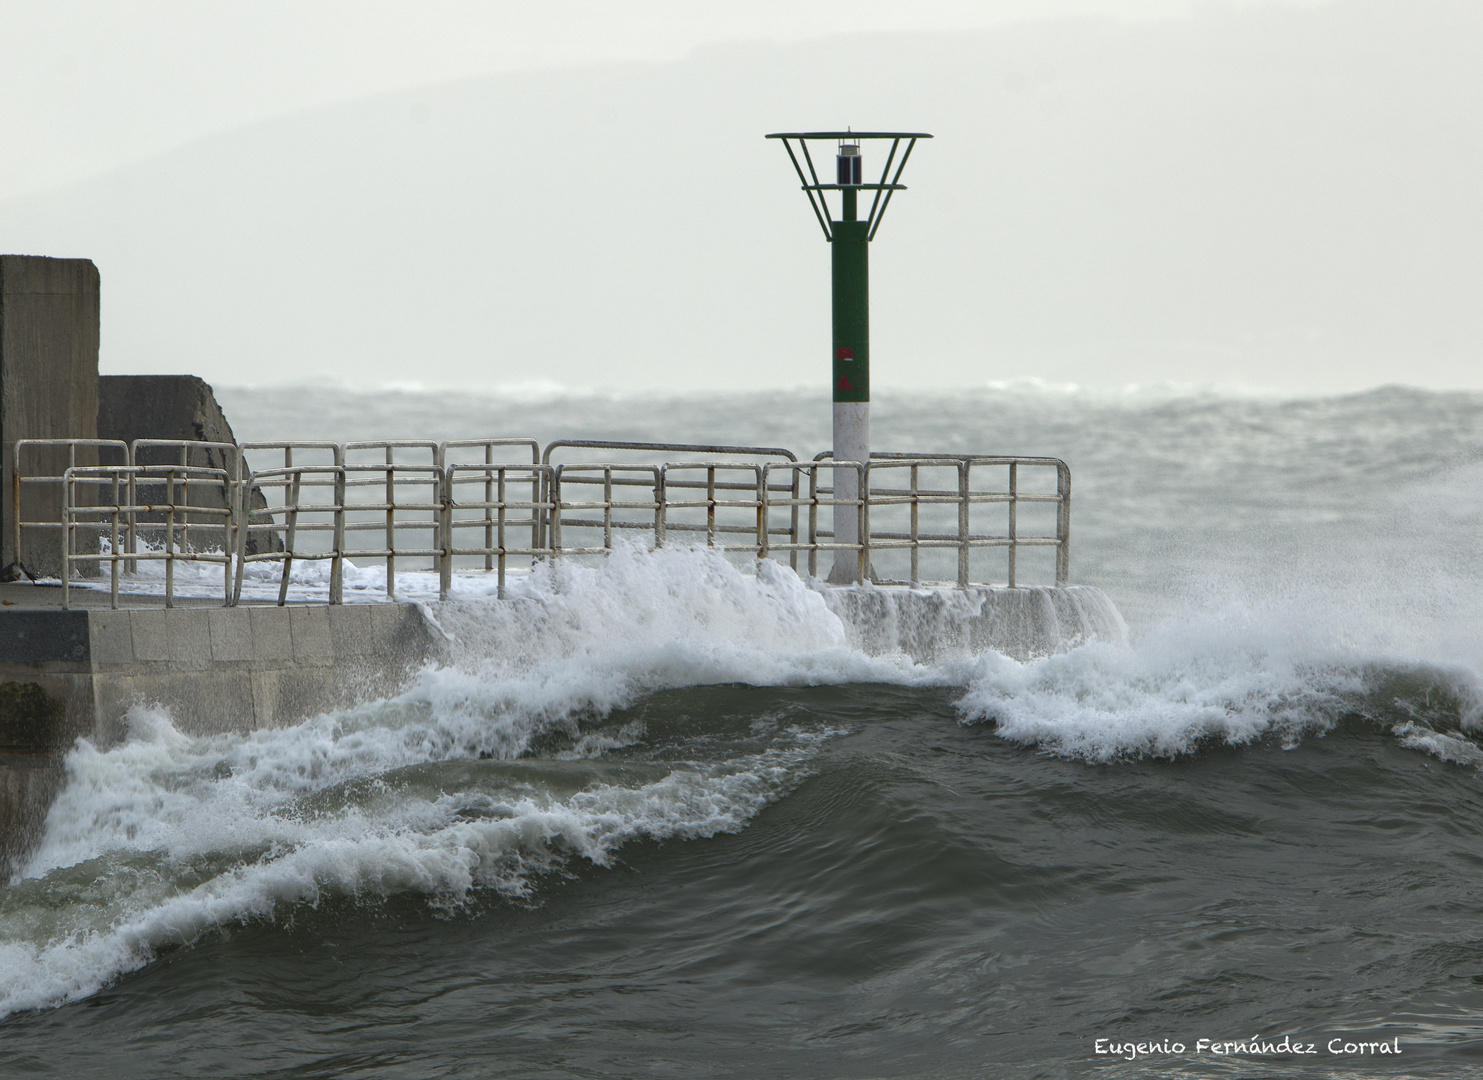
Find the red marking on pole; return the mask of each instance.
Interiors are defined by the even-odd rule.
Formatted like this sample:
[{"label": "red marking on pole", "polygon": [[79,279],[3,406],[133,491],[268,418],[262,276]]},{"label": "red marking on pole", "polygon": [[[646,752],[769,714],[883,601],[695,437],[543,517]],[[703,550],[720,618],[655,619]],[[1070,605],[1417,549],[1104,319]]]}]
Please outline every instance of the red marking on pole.
[{"label": "red marking on pole", "polygon": [[853,361],[855,356],[851,347],[839,346],[836,349],[836,360]]},{"label": "red marking on pole", "polygon": [[842,375],[836,387],[837,390],[846,391],[852,390],[853,388],[847,376]]}]

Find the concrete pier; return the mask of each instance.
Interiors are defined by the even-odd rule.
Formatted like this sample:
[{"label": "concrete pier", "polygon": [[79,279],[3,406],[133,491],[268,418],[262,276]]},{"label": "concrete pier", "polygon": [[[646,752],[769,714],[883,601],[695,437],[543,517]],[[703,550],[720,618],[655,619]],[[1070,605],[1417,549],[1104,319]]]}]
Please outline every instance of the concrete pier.
[{"label": "concrete pier", "polygon": [[[122,718],[133,703],[156,704],[169,708],[187,732],[199,734],[283,726],[322,712],[393,694],[433,655],[436,637],[418,606],[410,604],[318,605],[245,605],[228,609],[208,601],[165,609],[108,610],[106,595],[97,594],[103,608],[62,611],[58,589],[29,585],[0,585],[0,706],[0,751],[45,752],[68,747],[81,735],[107,745],[122,736]],[[54,705],[42,724],[6,696],[34,686]]]},{"label": "concrete pier", "polygon": [[[8,873],[31,847],[63,778],[63,754],[82,736],[105,748],[124,738],[127,711],[134,705],[163,706],[186,735],[206,735],[287,726],[317,714],[395,695],[425,666],[445,659],[449,643],[436,624],[443,607],[509,603],[497,600],[431,603],[310,604],[221,606],[219,601],[178,599],[176,608],[151,607],[151,597],[129,597],[133,608],[112,610],[106,592],[73,590],[73,610],[61,609],[60,587],[0,583],[0,874]],[[1092,641],[1123,642],[1127,631],[1108,599],[1094,587],[926,589],[866,587],[819,586],[829,609],[840,618],[851,645],[873,655],[905,655],[920,663],[991,649],[1023,659]]]},{"label": "concrete pier", "polygon": [[871,655],[902,653],[919,663],[932,663],[953,655],[977,654],[992,650],[1022,661],[1096,641],[1125,645],[1128,629],[1111,601],[1098,588],[1087,586],[1035,587],[889,588],[857,587],[824,589],[825,603],[842,621],[853,646]]},{"label": "concrete pier", "polygon": [[[397,693],[420,668],[441,658],[444,638],[433,623],[444,604],[403,603],[252,605],[224,608],[216,601],[177,601],[177,608],[142,607],[110,611],[106,593],[73,591],[98,607],[62,611],[57,587],[0,584],[0,752],[41,753],[61,750],[82,735],[106,746],[122,736],[124,714],[136,702],[170,709],[182,731],[197,735],[289,725],[319,712],[347,707]],[[1090,641],[1123,642],[1127,631],[1109,600],[1093,587],[928,589],[824,586],[825,603],[841,620],[852,645],[872,655],[905,654],[918,663],[989,648],[1022,660]]]}]

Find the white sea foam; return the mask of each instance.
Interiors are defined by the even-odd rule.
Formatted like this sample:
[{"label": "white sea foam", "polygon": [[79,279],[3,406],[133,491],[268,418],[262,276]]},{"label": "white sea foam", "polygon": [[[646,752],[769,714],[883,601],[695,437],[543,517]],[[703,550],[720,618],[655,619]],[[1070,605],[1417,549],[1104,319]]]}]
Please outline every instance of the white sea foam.
[{"label": "white sea foam", "polygon": [[1131,650],[1097,644],[1023,664],[998,656],[984,657],[961,706],[968,721],[992,721],[999,736],[1057,753],[1102,762],[1122,757],[1174,757],[1191,752],[1208,739],[1236,745],[1275,735],[1290,746],[1305,735],[1326,732],[1349,694],[1357,694],[1363,685],[1359,673],[1340,664],[1314,663],[1233,638],[1215,641],[1186,625],[1152,637]]},{"label": "white sea foam", "polygon": [[1178,757],[1212,742],[1236,746],[1270,738],[1287,747],[1331,731],[1342,716],[1395,707],[1395,703],[1370,700],[1371,687],[1389,674],[1417,669],[1460,703],[1454,719],[1460,735],[1423,738],[1421,727],[1395,728],[1400,744],[1455,761],[1464,761],[1462,732],[1481,728],[1483,686],[1476,674],[1480,666],[1459,661],[1460,638],[1444,629],[1428,637],[1414,620],[1393,609],[1378,616],[1370,597],[1334,589],[1292,590],[1254,602],[1231,596],[1206,596],[1166,619],[1127,648],[1097,642],[1023,664],[994,654],[979,657],[960,705],[966,722],[991,722],[1000,736],[1058,754],[1096,762],[1143,757]]}]

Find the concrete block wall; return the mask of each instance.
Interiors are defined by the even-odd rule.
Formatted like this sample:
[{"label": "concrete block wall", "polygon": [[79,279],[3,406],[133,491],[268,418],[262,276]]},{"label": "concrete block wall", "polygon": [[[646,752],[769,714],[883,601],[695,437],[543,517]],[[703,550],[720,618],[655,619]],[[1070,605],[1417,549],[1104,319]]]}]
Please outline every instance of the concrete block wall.
[{"label": "concrete block wall", "polygon": [[938,661],[948,656],[978,654],[991,649],[1021,661],[1064,651],[1074,645],[1096,641],[1125,645],[1128,628],[1107,596],[1092,586],[1032,587],[990,587],[921,589],[858,587],[824,588],[825,603],[841,620],[852,645],[872,655],[903,653],[920,663]]},{"label": "concrete block wall", "polygon": [[436,653],[441,640],[414,604],[367,605],[10,612],[0,617],[0,682],[33,683],[61,704],[57,725],[33,745],[8,747],[17,752],[43,752],[68,746],[81,735],[108,745],[122,737],[124,716],[134,704],[157,705],[170,711],[179,729],[194,735],[288,725],[315,714],[395,694]]},{"label": "concrete block wall", "polygon": [[[89,613],[94,714],[102,725],[116,724],[132,703],[158,703],[170,709],[180,729],[197,734],[281,726],[320,712],[395,693],[429,657],[434,640],[420,611],[412,605],[381,605],[211,608],[160,610],[102,611]],[[116,729],[98,732],[107,742],[120,733]]]}]

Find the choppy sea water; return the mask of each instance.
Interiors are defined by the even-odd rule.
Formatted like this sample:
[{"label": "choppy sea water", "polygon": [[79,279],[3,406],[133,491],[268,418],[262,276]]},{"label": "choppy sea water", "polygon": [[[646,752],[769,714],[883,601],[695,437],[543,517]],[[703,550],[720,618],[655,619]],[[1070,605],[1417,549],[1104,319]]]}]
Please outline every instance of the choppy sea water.
[{"label": "choppy sea water", "polygon": [[[1096,644],[1022,664],[990,653],[924,665],[854,652],[817,595],[785,571],[753,576],[704,551],[628,552],[560,581],[529,580],[520,602],[469,601],[442,616],[454,656],[393,699],[253,736],[187,737],[185,719],[139,707],[121,746],[77,746],[36,848],[0,896],[0,1073],[22,1076],[844,1076],[1468,1076],[1483,1062],[1482,744],[1483,396],[1390,389],[1320,400],[1172,389],[1106,394],[1021,386],[950,396],[879,395],[874,440],[882,449],[1056,454],[1074,469],[1072,579],[1104,588],[1129,622],[1130,646]],[[240,439],[517,435],[763,443],[813,453],[827,440],[827,401],[803,394],[687,399],[350,393],[324,390],[219,392]]]}]

